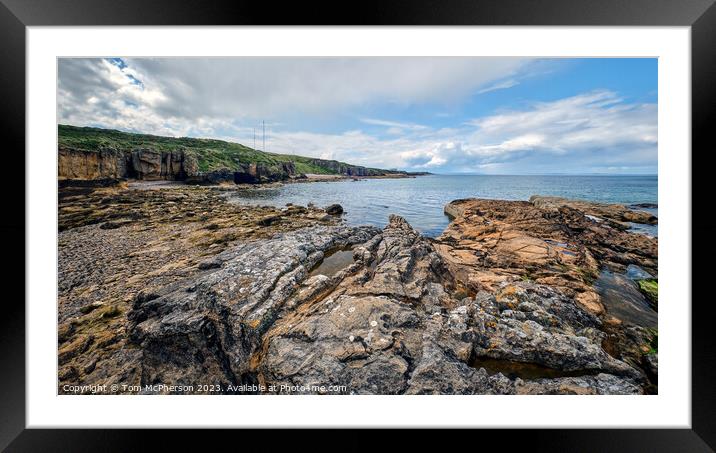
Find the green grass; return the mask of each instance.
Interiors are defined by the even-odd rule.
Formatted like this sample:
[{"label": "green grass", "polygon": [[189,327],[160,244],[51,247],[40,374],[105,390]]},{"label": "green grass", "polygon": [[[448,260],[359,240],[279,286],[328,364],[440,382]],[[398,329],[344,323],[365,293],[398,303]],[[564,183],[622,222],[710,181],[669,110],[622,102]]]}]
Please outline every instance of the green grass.
[{"label": "green grass", "polygon": [[648,354],[658,354],[658,331],[655,329],[647,329],[647,330],[652,336],[648,344],[649,349],[647,353]]},{"label": "green grass", "polygon": [[239,163],[262,163],[268,165],[275,165],[285,162],[294,162],[297,173],[336,174],[332,169],[311,163],[311,158],[300,156],[269,153],[250,148],[242,144],[212,139],[189,138],[185,137],[178,138],[122,132],[116,130],[86,127],[78,127],[66,125],[58,125],[58,138],[60,146],[91,151],[97,151],[104,146],[122,150],[130,151],[137,148],[149,148],[159,151],[169,151],[181,148],[197,157],[199,171],[204,172],[226,168],[232,170],[236,169]]},{"label": "green grass", "polygon": [[658,281],[655,279],[644,279],[637,282],[641,291],[642,291],[652,304],[658,305]]}]

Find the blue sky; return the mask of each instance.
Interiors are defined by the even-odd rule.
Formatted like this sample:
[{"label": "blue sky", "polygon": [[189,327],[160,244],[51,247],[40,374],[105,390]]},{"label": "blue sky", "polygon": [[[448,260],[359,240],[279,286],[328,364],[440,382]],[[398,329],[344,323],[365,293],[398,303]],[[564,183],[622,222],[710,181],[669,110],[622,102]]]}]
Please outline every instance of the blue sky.
[{"label": "blue sky", "polygon": [[535,59],[456,57],[405,58],[338,58],[60,59],[58,89],[58,122],[65,124],[105,127],[162,135],[220,138],[253,146],[254,130],[258,128],[257,147],[261,148],[261,121],[267,122],[267,151],[336,159],[360,165],[442,173],[523,174],[567,173],[572,174],[657,174],[657,59]]}]

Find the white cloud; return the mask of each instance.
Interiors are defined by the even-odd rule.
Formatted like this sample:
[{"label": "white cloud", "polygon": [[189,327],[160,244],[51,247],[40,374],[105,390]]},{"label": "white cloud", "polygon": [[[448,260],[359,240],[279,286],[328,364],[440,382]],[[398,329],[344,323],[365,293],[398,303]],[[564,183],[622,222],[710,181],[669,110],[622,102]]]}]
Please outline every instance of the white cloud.
[{"label": "white cloud", "polygon": [[[165,135],[210,135],[236,124],[255,124],[259,118],[274,122],[285,116],[328,115],[366,106],[377,102],[408,106],[424,103],[448,104],[459,101],[484,85],[516,73],[529,64],[530,60],[511,58],[419,57],[362,58],[130,58],[122,60],[65,58],[59,60],[58,97],[59,122],[80,125],[95,125]],[[389,132],[396,135],[421,126],[397,122]]]},{"label": "white cloud", "polygon": [[423,130],[428,129],[428,126],[418,124],[401,122],[369,118],[362,118],[360,121],[366,124],[381,126],[384,126],[390,128],[394,128],[400,130]]},{"label": "white cloud", "polygon": [[541,137],[540,143],[530,143],[531,147],[556,152],[575,152],[588,149],[608,149],[620,146],[651,146],[656,151],[657,123],[657,113],[656,104],[628,104],[615,93],[608,91],[595,91],[551,102],[534,103],[528,110],[506,112],[496,115],[474,120],[470,123],[477,127],[477,138],[485,139],[496,138],[513,140],[517,137],[523,137],[527,134]]},{"label": "white cloud", "polygon": [[333,150],[332,156],[339,159],[374,165],[378,162],[393,167],[450,171],[479,171],[500,170],[511,167],[523,172],[530,172],[530,168],[540,168],[540,161],[554,162],[553,157],[559,156],[562,163],[556,169],[572,170],[580,168],[603,169],[654,167],[657,150],[656,104],[629,104],[610,91],[598,91],[549,102],[535,103],[523,110],[505,112],[473,120],[459,129],[417,130],[395,139],[378,139],[357,131],[351,135],[333,135],[313,134],[299,138],[294,134],[280,135],[274,138],[281,149],[281,142],[302,142],[301,152],[313,155],[324,146]]},{"label": "white cloud", "polygon": [[657,104],[630,103],[612,91],[600,90],[552,101],[531,103],[519,110],[505,110],[443,129],[384,117],[359,116],[357,123],[380,129],[378,135],[359,130],[325,133],[320,127],[307,131],[287,131],[284,126],[293,124],[290,118],[307,119],[316,124],[336,114],[357,111],[374,104],[408,107],[431,104],[442,118],[448,117],[439,108],[478,93],[508,88],[519,83],[516,77],[530,62],[526,60],[483,58],[276,58],[170,59],[126,59],[126,66],[103,59],[59,59],[58,112],[60,123],[109,127],[159,135],[213,137],[253,145],[253,126],[258,118],[267,118],[267,151],[336,159],[362,165],[386,168],[406,168],[451,171],[529,172],[546,166],[546,156],[560,156],[558,168],[653,168],[656,161],[657,125]]},{"label": "white cloud", "polygon": [[200,116],[271,118],[291,112],[320,112],[364,105],[377,100],[406,105],[428,102],[453,102],[498,79],[517,73],[530,60],[511,58],[403,57],[339,58],[204,58],[126,59],[128,68],[134,68],[138,79],[148,86],[155,86],[165,94],[167,100],[158,105],[158,111],[165,115],[189,118]]},{"label": "white cloud", "polygon": [[493,91],[510,88],[515,86],[519,84],[518,80],[512,79],[501,81],[494,84],[486,87],[477,91],[478,94],[481,94]]},{"label": "white cloud", "polygon": [[524,110],[504,112],[470,121],[466,127],[451,138],[459,141],[460,154],[455,153],[456,146],[446,141],[450,146],[424,146],[402,155],[409,162],[420,162],[420,167],[439,166],[454,169],[478,169],[485,164],[506,164],[532,157],[551,162],[548,156],[562,155],[565,163],[576,167],[581,160],[585,167],[589,164],[599,166],[609,162],[618,162],[652,166],[656,162],[657,144],[657,113],[656,104],[629,104],[611,91],[596,91],[550,102],[535,103]]}]

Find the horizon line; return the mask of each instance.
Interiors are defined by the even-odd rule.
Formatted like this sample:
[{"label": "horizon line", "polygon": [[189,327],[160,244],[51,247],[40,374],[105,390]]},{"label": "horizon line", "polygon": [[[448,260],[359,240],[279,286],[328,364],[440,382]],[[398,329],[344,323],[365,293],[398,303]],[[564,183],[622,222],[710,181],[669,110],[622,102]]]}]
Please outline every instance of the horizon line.
[{"label": "horizon line", "polygon": [[[651,176],[658,177],[658,173],[654,174],[650,173],[517,173],[519,174],[511,173],[495,173],[491,174],[485,173],[443,173],[425,172],[431,175],[442,176],[626,176]],[[414,172],[418,172],[411,170],[402,170],[400,171]]]}]

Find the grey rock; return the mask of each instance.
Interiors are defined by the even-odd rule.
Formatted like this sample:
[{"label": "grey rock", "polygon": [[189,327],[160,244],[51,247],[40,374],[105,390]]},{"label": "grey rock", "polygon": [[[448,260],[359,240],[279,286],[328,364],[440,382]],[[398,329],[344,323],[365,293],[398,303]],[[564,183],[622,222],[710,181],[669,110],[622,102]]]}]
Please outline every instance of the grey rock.
[{"label": "grey rock", "polygon": [[[350,394],[499,394],[552,392],[578,393],[583,385],[595,393],[606,392],[638,393],[639,371],[605,353],[600,346],[602,338],[599,319],[584,311],[572,300],[551,288],[526,282],[500,295],[513,297],[512,316],[500,316],[504,310],[494,296],[482,292],[473,299],[454,300],[450,295],[455,292],[455,283],[429,242],[414,231],[402,218],[393,216],[381,234],[355,249],[354,254],[369,266],[344,279],[322,300],[300,315],[282,318],[268,334],[268,348],[258,373],[262,381],[277,386],[288,386],[309,383],[313,385],[346,385]],[[583,371],[585,376],[552,379],[521,386],[501,374],[490,376],[483,370],[469,367],[470,358],[476,354],[501,359],[529,362],[565,371]],[[601,380],[592,376],[603,372],[614,373]]]},{"label": "grey rock", "polygon": [[539,394],[543,395],[556,394],[589,395],[620,395],[643,394],[642,389],[631,381],[608,374],[601,373],[594,376],[569,377],[552,379],[542,379],[534,381],[523,381],[518,379],[515,384],[515,393],[520,394]]},{"label": "grey rock", "polygon": [[[429,239],[420,235],[401,217],[391,216],[385,230],[369,227],[319,226],[277,235],[272,239],[243,243],[218,255],[198,278],[169,287],[160,294],[138,296],[128,317],[130,338],[141,353],[135,364],[143,384],[162,382],[184,384],[209,381],[226,384],[260,382],[278,393],[410,394],[639,393],[640,372],[602,350],[601,321],[554,288],[529,282],[505,284],[495,294],[484,292],[466,298]],[[530,380],[515,379],[470,366],[475,356],[537,364],[570,373],[570,377]],[[353,246],[354,263],[332,276],[319,275],[309,278],[309,272],[331,250]]]},{"label": "grey rock", "polygon": [[644,360],[647,364],[648,370],[653,376],[658,376],[658,353],[653,353],[651,354],[647,354],[644,356]]},{"label": "grey rock", "polygon": [[339,204],[334,204],[327,206],[325,209],[326,213],[330,215],[340,215],[344,213],[343,207]]},{"label": "grey rock", "polygon": [[142,349],[142,383],[169,382],[184,384],[195,382],[206,382],[210,377],[225,384],[242,382],[248,377],[250,357],[260,345],[261,336],[273,323],[302,280],[306,278],[309,269],[319,261],[327,250],[366,241],[378,232],[374,227],[325,227],[321,226],[282,234],[268,240],[245,243],[216,256],[209,267],[218,269],[193,280],[167,288],[163,293],[152,298],[138,297],[128,315],[130,339]]},{"label": "grey rock", "polygon": [[[641,375],[639,371],[607,354],[601,347],[602,333],[597,329],[601,323],[597,317],[581,309],[574,300],[563,295],[553,288],[528,282],[517,282],[509,285],[505,284],[493,298],[483,294],[480,298],[480,305],[474,313],[474,331],[477,339],[474,351],[477,356],[496,359],[533,363],[564,371],[582,370],[586,371],[599,370],[638,379]],[[522,320],[515,316],[504,316],[505,311],[512,311],[502,307],[513,307],[515,313],[523,313]]]}]

